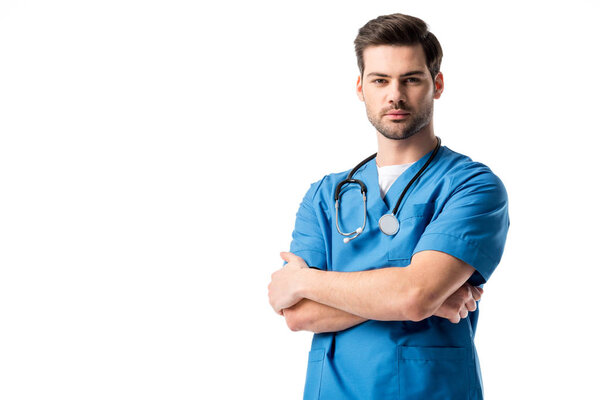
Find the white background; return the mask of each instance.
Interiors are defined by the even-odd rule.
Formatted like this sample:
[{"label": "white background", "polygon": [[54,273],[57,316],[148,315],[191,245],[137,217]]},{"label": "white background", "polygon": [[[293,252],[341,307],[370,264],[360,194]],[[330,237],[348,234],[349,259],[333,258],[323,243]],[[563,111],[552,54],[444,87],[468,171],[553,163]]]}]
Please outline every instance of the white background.
[{"label": "white background", "polygon": [[596,398],[600,332],[594,323],[598,314],[598,143],[598,13],[591,2],[456,2],[434,1],[326,2],[226,1],[206,7],[195,1],[1,1],[0,8],[0,399],[301,399],[310,333],[291,333],[268,305],[266,288],[272,271],[280,267],[279,252],[288,248],[297,207],[309,184],[327,173],[349,169],[375,149],[375,135],[353,90],[358,73],[352,43],[359,27],[378,15],[401,11],[423,18],[440,40],[444,49],[445,92],[436,105],[435,131],[446,146],[487,164],[503,179],[510,196],[511,228],[503,260],[485,290],[477,338],[487,399]]}]

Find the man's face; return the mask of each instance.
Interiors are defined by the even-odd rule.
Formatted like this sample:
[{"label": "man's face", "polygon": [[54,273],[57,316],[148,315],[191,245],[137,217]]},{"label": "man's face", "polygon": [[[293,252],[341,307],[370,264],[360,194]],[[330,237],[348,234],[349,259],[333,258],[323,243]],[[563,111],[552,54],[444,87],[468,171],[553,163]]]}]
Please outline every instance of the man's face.
[{"label": "man's face", "polygon": [[440,72],[434,82],[427,67],[424,51],[420,45],[406,46],[381,45],[368,47],[363,51],[364,67],[363,76],[358,78],[357,91],[359,99],[365,102],[368,119],[379,132],[388,139],[401,140],[409,138],[431,124],[433,112],[433,100],[439,98],[443,90],[443,77]]}]

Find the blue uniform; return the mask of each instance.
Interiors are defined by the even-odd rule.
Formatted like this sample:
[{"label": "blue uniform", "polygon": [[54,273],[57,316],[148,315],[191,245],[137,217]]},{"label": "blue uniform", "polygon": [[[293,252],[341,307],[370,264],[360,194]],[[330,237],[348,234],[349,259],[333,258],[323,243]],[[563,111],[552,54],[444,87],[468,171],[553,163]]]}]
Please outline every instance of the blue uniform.
[{"label": "blue uniform", "polygon": [[[469,281],[472,285],[481,285],[487,281],[500,261],[509,225],[507,194],[501,181],[484,165],[442,146],[433,162],[408,191],[397,214],[401,229],[393,236],[384,235],[378,228],[378,218],[391,211],[405,186],[431,155],[425,155],[398,178],[383,200],[380,195],[376,160],[371,160],[353,175],[367,185],[367,220],[365,230],[357,239],[345,244],[335,225],[334,191],[337,184],[347,176],[348,172],[328,175],[311,186],[299,207],[290,251],[303,258],[309,266],[330,271],[359,271],[393,266],[402,267],[409,265],[413,255],[419,251],[432,250],[444,252],[462,260],[477,269]],[[456,325],[435,315],[420,322],[370,320],[342,332],[315,334],[309,355],[304,400],[322,399],[373,400],[400,399],[483,399],[483,394],[478,359],[473,341],[478,317],[478,309]],[[363,224],[362,196],[357,185],[344,185],[340,202],[340,229],[344,232],[352,231]]]}]

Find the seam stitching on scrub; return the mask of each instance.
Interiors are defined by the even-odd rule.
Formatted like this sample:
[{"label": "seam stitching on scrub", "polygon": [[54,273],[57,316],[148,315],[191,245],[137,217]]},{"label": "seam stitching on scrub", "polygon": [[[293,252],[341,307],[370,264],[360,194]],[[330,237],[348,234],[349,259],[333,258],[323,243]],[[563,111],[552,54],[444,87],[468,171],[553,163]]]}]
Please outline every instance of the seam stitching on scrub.
[{"label": "seam stitching on scrub", "polygon": [[400,220],[401,221],[405,221],[416,218],[422,218],[427,216],[427,214],[424,214],[420,215],[416,215],[405,218]]},{"label": "seam stitching on scrub", "polygon": [[484,251],[482,249],[479,245],[472,241],[467,239],[462,238],[458,236],[448,234],[444,233],[437,233],[433,233],[423,234],[421,237],[433,235],[442,235],[458,239],[470,245],[471,246],[476,247],[481,253],[483,255],[490,260],[494,262],[496,262],[496,260],[490,256]]},{"label": "seam stitching on scrub", "polygon": [[294,251],[297,253],[298,252],[306,251],[318,253],[324,255],[328,254],[326,252],[322,252],[317,250],[307,249],[303,249],[305,250],[298,250]]},{"label": "seam stitching on scrub", "polygon": [[[326,178],[330,176],[328,175],[326,175],[318,181],[314,183],[318,185],[314,188],[314,192],[311,197],[311,202],[314,202],[315,199],[317,194],[319,191],[320,187],[323,183]],[[314,204],[313,207],[314,209]]]}]

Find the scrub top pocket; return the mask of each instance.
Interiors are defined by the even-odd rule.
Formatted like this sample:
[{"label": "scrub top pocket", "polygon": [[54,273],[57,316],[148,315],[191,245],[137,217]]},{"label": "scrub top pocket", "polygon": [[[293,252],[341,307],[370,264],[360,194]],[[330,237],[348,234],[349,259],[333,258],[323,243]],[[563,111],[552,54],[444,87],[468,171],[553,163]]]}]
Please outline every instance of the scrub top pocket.
[{"label": "scrub top pocket", "polygon": [[424,400],[469,399],[469,384],[467,366],[467,349],[459,347],[420,347],[398,346],[399,371],[399,386],[400,400]]},{"label": "scrub top pocket", "polygon": [[305,384],[303,400],[318,400],[319,398],[322,372],[325,355],[325,349],[312,349],[309,354],[307,373]]},{"label": "scrub top pocket", "polygon": [[388,255],[388,260],[403,260],[409,262],[412,257],[413,252],[420,238],[430,221],[434,211],[434,203],[421,203],[417,204],[408,204],[402,208],[399,217],[400,226],[399,230],[392,240],[390,244]]}]

